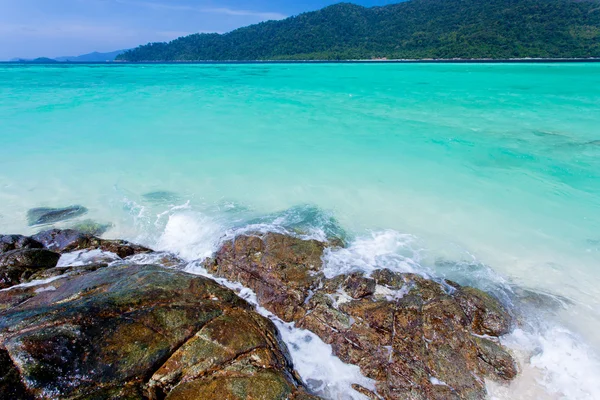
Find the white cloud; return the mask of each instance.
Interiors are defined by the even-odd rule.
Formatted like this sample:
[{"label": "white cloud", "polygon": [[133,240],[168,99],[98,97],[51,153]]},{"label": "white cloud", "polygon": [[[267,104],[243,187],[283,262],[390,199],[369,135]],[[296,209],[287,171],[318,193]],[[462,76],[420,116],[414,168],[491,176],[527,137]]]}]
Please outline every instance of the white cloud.
[{"label": "white cloud", "polygon": [[116,2],[123,4],[139,6],[159,10],[185,11],[189,11],[203,13],[209,13],[239,16],[254,17],[263,20],[278,20],[286,18],[287,16],[283,14],[275,12],[267,12],[233,9],[224,7],[216,8],[212,8],[192,6],[176,4],[153,2],[149,1],[127,0],[116,0]]},{"label": "white cloud", "polygon": [[139,31],[133,29],[107,25],[78,24],[76,23],[62,23],[54,22],[50,24],[37,24],[33,25],[23,24],[0,24],[0,34],[6,35],[17,34],[23,37],[65,38],[76,36],[107,38],[134,37],[139,35]]}]

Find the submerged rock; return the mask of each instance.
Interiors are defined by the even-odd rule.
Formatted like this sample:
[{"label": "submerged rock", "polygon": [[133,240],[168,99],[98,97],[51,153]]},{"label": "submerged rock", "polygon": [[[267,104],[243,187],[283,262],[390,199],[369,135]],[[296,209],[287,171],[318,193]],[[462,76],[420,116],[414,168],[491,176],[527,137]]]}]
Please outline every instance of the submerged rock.
[{"label": "submerged rock", "polygon": [[150,192],[142,195],[143,199],[151,203],[158,204],[166,204],[181,201],[181,197],[177,194],[173,192],[167,191],[156,191]]},{"label": "submerged rock", "polygon": [[0,393],[16,394],[14,398],[60,399],[75,398],[98,399],[246,399],[317,399],[306,393],[292,367],[288,352],[272,322],[256,313],[251,306],[234,293],[209,279],[155,266],[124,265],[57,280],[38,289],[18,288],[0,294]]},{"label": "submerged rock", "polygon": [[12,286],[25,282],[33,275],[37,272],[47,269],[55,267],[60,259],[60,255],[49,250],[36,248],[30,249],[26,249],[13,250],[0,254],[0,289],[6,288]]},{"label": "submerged rock", "polygon": [[64,230],[56,229],[52,229],[35,234],[32,238],[43,244],[46,248],[60,253],[64,253],[82,250],[90,250],[97,249],[114,253],[123,258],[142,253],[151,253],[151,249],[122,240],[107,240],[98,238],[92,235],[82,233],[78,231],[69,229]]},{"label": "submerged rock", "polygon": [[61,208],[38,208],[30,209],[27,214],[28,224],[31,226],[54,223],[70,219],[86,214],[89,211],[84,206],[77,205]]},{"label": "submerged rock", "polygon": [[109,223],[110,224],[101,224],[92,220],[88,219],[80,222],[72,226],[71,229],[75,230],[84,234],[95,236],[100,236],[107,232],[107,231],[113,227],[113,225]]},{"label": "submerged rock", "polygon": [[400,399],[483,399],[486,395],[484,377],[506,382],[513,379],[517,372],[514,360],[494,338],[508,332],[512,325],[511,317],[497,300],[483,292],[448,281],[436,282],[417,275],[396,273],[388,270],[376,271],[371,278],[356,274],[327,279],[323,275],[321,258],[326,244],[274,233],[239,236],[223,244],[214,257],[205,263],[206,268],[215,275],[239,282],[256,292],[259,303],[285,321],[295,321],[299,327],[311,330],[332,347],[335,354],[344,361],[359,366],[364,375],[377,381],[377,393],[370,393],[362,387],[361,392],[371,398]]},{"label": "submerged rock", "polygon": [[43,244],[40,243],[32,239],[32,238],[20,235],[0,235],[0,254],[9,251],[21,249],[38,248],[44,248]]}]

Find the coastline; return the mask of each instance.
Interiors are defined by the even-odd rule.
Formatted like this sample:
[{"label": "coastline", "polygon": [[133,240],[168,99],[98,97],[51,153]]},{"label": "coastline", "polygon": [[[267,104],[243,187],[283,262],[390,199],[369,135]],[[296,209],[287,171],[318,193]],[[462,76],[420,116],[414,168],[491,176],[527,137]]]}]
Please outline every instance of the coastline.
[{"label": "coastline", "polygon": [[206,60],[186,61],[182,60],[178,61],[124,61],[88,62],[63,61],[49,62],[21,61],[0,61],[0,64],[27,65],[90,65],[97,64],[101,65],[124,64],[124,65],[135,64],[205,64],[209,65],[214,64],[482,64],[480,63],[491,64],[532,63],[530,64],[549,63],[591,63],[600,62],[600,57],[595,58],[525,58],[503,59],[422,59],[409,59],[371,60],[373,59],[357,60],[224,60],[220,61]]},{"label": "coastline", "polygon": [[[329,276],[325,261],[329,253],[343,252],[346,246],[342,238],[332,237],[324,241],[301,238],[291,233],[249,232],[224,240],[211,258],[187,262],[172,253],[159,252],[122,240],[108,240],[73,230],[50,229],[30,237],[0,234],[0,357],[6,360],[2,375],[9,376],[0,386],[0,397],[19,394],[21,398],[68,398],[82,394],[100,397],[165,398],[181,400],[192,398],[238,398],[233,387],[245,387],[251,398],[271,399],[288,398],[311,400],[333,399],[342,393],[352,399],[396,399],[399,394],[433,400],[444,397],[482,398],[488,394],[484,379],[507,385],[518,376],[517,362],[499,340],[517,326],[513,313],[491,294],[444,279],[383,269],[367,274],[358,272]],[[318,359],[347,374],[340,380],[334,370],[327,374],[318,371]],[[42,382],[39,370],[49,371]],[[102,383],[80,377],[102,378]],[[31,346],[43,340],[45,346]],[[330,392],[332,384],[341,386]]]}]

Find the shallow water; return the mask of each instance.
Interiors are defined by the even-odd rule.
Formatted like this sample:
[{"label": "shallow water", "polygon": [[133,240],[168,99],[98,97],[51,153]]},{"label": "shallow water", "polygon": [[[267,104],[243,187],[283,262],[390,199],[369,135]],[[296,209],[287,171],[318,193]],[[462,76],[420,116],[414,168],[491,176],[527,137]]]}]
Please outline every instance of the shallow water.
[{"label": "shallow water", "polygon": [[[493,291],[508,305],[526,315],[521,329],[504,339],[521,359],[522,377],[508,388],[490,384],[491,398],[600,398],[600,361],[600,172],[600,64],[577,64],[472,64],[176,65],[0,65],[0,231],[4,233],[32,233],[42,228],[26,226],[29,208],[82,205],[90,211],[82,218],[113,226],[104,236],[133,239],[160,249],[176,252],[190,261],[210,255],[223,237],[240,231],[286,229],[300,235],[321,238],[334,234],[348,237],[349,248],[325,256],[328,275],[354,270],[372,271],[383,267],[449,278]],[[525,288],[560,298],[560,306],[552,308],[544,300],[528,307],[517,292]],[[56,224],[62,227],[77,224],[77,219]]]}]

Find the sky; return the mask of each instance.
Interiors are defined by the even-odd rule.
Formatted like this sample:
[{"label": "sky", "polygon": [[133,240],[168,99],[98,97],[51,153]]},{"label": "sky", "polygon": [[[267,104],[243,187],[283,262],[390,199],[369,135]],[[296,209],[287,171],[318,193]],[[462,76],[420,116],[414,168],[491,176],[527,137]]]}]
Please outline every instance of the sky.
[{"label": "sky", "polygon": [[[315,10],[342,1],[338,0],[0,0],[0,59],[72,56],[98,51],[105,52],[131,48],[150,42],[167,41],[195,32],[227,32],[237,28],[267,20],[281,19],[304,12]],[[351,0],[351,2],[367,6],[383,5],[398,2],[398,0]]]}]

